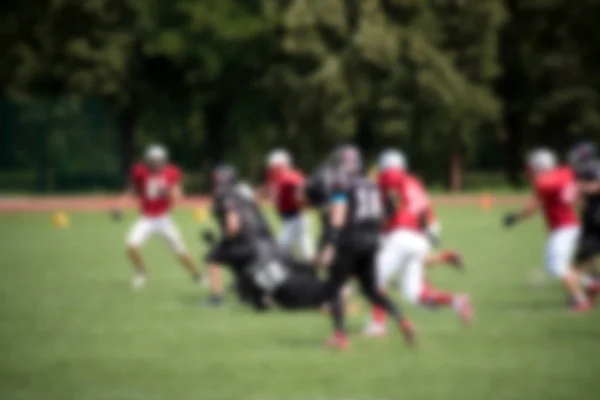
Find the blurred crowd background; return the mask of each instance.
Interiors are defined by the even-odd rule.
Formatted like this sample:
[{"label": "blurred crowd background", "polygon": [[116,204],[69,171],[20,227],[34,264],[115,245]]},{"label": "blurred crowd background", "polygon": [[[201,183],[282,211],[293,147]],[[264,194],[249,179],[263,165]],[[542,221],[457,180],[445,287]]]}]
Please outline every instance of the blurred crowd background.
[{"label": "blurred crowd background", "polygon": [[160,142],[169,147],[173,159],[186,170],[188,192],[203,192],[208,171],[217,161],[230,161],[254,181],[260,180],[265,154],[274,147],[288,148],[301,168],[310,169],[337,143],[350,140],[361,146],[370,158],[387,145],[402,148],[411,156],[411,167],[441,190],[506,189],[523,185],[522,154],[529,148],[543,143],[560,151],[577,140],[600,138],[600,2],[596,0],[87,0],[4,0],[0,8],[0,192],[25,193],[113,191],[123,187],[126,170],[147,143]]}]

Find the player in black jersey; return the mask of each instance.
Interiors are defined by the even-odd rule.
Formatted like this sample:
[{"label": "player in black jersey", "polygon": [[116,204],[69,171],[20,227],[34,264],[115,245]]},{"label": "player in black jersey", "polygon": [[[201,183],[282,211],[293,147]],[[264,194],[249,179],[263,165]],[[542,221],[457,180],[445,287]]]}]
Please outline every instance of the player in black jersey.
[{"label": "player in black jersey", "polygon": [[[572,147],[568,157],[575,174],[580,195],[583,201],[582,220],[582,229],[575,258],[576,267],[581,270],[594,268],[593,261],[600,253],[600,159],[596,148],[592,143],[584,142]],[[588,295],[593,301],[600,291],[600,286],[597,281],[597,273],[592,271],[596,279],[586,278],[584,284],[587,288]]]},{"label": "player in black jersey", "polygon": [[[330,228],[319,258],[321,265],[330,266],[330,275],[324,290],[324,300],[328,302],[339,302],[340,290],[352,275],[358,278],[362,292],[371,303],[384,309],[397,323],[408,342],[412,344],[415,340],[415,333],[411,324],[389,298],[378,290],[376,282],[375,260],[379,245],[379,239],[384,212],[377,186],[363,175],[361,155],[355,147],[347,145],[337,149],[333,158],[334,175],[331,186],[331,196],[329,202],[329,214]],[[332,315],[336,332],[329,344],[334,347],[343,349],[349,345],[345,327],[345,319],[341,307],[334,307]]]},{"label": "player in black jersey", "polygon": [[[236,266],[244,265],[255,255],[255,241],[260,239],[272,240],[272,235],[269,226],[252,198],[251,190],[248,186],[238,182],[235,171],[230,165],[220,165],[213,171],[213,210],[221,231],[221,240],[215,245],[206,258],[208,274],[211,287],[211,295],[210,302],[214,305],[219,305],[222,300],[223,289],[221,283],[219,265],[229,265],[235,275],[238,286],[243,286],[241,271]],[[243,289],[240,295],[245,296]]]},{"label": "player in black jersey", "polygon": [[[215,190],[215,214],[223,232],[223,238],[213,249],[207,258],[212,272],[209,276],[213,277],[218,274],[218,265],[225,264],[230,267],[236,278],[238,293],[243,301],[251,304],[255,309],[266,310],[272,302],[285,309],[319,309],[323,304],[324,283],[318,279],[315,269],[311,266],[296,260],[279,249],[268,228],[267,222],[259,210],[251,189],[242,187],[236,182],[235,175],[230,167],[224,166],[216,169],[214,174]],[[214,239],[211,234],[204,236],[209,245],[213,245]],[[341,307],[341,303],[333,302],[332,308]],[[220,285],[212,283],[218,288],[214,291],[220,294]]]},{"label": "player in black jersey", "polygon": [[[311,266],[301,261],[296,260],[280,250],[276,242],[272,240],[259,239],[254,242],[252,254],[245,260],[235,260],[236,268],[240,273],[239,279],[245,286],[246,292],[252,295],[244,299],[258,310],[264,311],[274,304],[286,310],[311,310],[320,309],[323,305],[323,297],[324,283],[317,277],[316,272]],[[341,302],[335,302],[330,306],[334,308],[342,306]]]}]

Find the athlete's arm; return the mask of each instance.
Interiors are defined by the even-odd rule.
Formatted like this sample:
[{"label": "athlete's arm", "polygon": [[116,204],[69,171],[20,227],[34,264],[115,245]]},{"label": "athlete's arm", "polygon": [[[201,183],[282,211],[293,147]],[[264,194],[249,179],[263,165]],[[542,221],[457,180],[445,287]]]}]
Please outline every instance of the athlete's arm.
[{"label": "athlete's arm", "polygon": [[111,215],[113,219],[117,221],[121,220],[123,215],[123,211],[129,202],[133,200],[136,196],[136,192],[133,184],[129,183],[121,195],[117,199],[115,206],[111,211]]},{"label": "athlete's arm", "polygon": [[241,218],[238,212],[234,209],[228,209],[225,214],[225,233],[227,237],[234,237],[238,235],[241,230]]},{"label": "athlete's arm", "polygon": [[258,201],[267,201],[271,202],[274,200],[274,196],[272,196],[273,191],[270,188],[268,183],[263,183],[263,184],[259,186],[256,190],[256,197]]},{"label": "athlete's arm", "polygon": [[577,182],[579,192],[585,195],[591,195],[600,194],[600,181],[596,180],[592,181],[581,181],[581,180]]},{"label": "athlete's arm", "polygon": [[298,204],[303,205],[303,206],[308,204],[308,200],[306,192],[306,184],[302,183],[295,188],[295,197]]},{"label": "athlete's arm", "polygon": [[318,259],[319,264],[323,266],[330,266],[335,256],[335,248],[341,231],[344,227],[346,223],[347,207],[348,207],[345,195],[341,194],[335,194],[329,208],[330,229],[327,236],[325,244]]},{"label": "athlete's arm", "polygon": [[172,186],[169,191],[169,197],[174,206],[183,196],[183,190],[181,184],[177,183]]},{"label": "athlete's arm", "polygon": [[209,262],[206,267],[208,280],[210,292],[210,296],[207,303],[211,306],[220,306],[223,301],[223,286],[220,268],[218,263],[213,262]]},{"label": "athlete's arm", "polygon": [[504,221],[504,225],[507,227],[511,227],[517,223],[521,222],[527,219],[533,215],[539,210],[540,206],[539,202],[536,197],[532,197],[526,204],[526,205],[516,212],[510,213],[505,216]]},{"label": "athlete's arm", "polygon": [[139,184],[143,179],[143,175],[139,166],[135,165],[131,170],[127,178],[127,184],[124,191],[119,197],[116,202],[115,207],[111,212],[113,219],[120,220],[122,217],[123,210],[128,203],[136,199],[140,196],[139,190],[141,189]]}]

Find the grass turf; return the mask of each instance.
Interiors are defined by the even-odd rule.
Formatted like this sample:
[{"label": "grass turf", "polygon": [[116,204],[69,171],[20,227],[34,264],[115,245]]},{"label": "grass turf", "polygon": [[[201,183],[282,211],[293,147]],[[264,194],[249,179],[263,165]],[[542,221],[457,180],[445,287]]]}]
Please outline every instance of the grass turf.
[{"label": "grass turf", "polygon": [[[135,294],[129,289],[130,269],[123,255],[123,238],[133,216],[117,225],[102,214],[72,214],[72,227],[59,231],[51,227],[49,214],[0,215],[0,400],[113,400],[196,399],[301,400],[444,400],[597,399],[600,392],[600,327],[597,311],[587,315],[571,315],[564,310],[561,289],[547,280],[534,285],[531,274],[540,275],[543,228],[536,221],[508,233],[499,228],[499,212],[485,213],[472,209],[441,209],[446,245],[463,249],[470,269],[462,274],[446,268],[430,272],[433,281],[443,288],[471,291],[478,316],[474,327],[465,330],[450,310],[430,312],[406,306],[421,332],[421,344],[417,350],[407,350],[398,334],[379,342],[355,337],[352,350],[342,354],[325,351],[320,345],[329,333],[329,322],[323,315],[307,313],[257,315],[230,300],[225,308],[216,310],[201,306],[205,291],[193,286],[162,243],[151,242],[145,249],[151,280],[147,290]],[[192,251],[199,254],[202,249],[197,237],[198,225],[187,211],[176,214]],[[364,314],[351,319],[353,330],[358,331],[364,321]]]}]

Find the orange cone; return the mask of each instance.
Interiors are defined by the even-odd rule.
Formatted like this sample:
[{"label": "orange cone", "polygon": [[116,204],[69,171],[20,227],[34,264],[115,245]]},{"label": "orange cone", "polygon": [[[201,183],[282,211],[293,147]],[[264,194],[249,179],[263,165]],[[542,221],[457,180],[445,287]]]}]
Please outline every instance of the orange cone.
[{"label": "orange cone", "polygon": [[480,205],[482,210],[485,211],[490,211],[493,207],[493,198],[491,194],[487,193],[486,193],[481,196],[480,201]]}]

